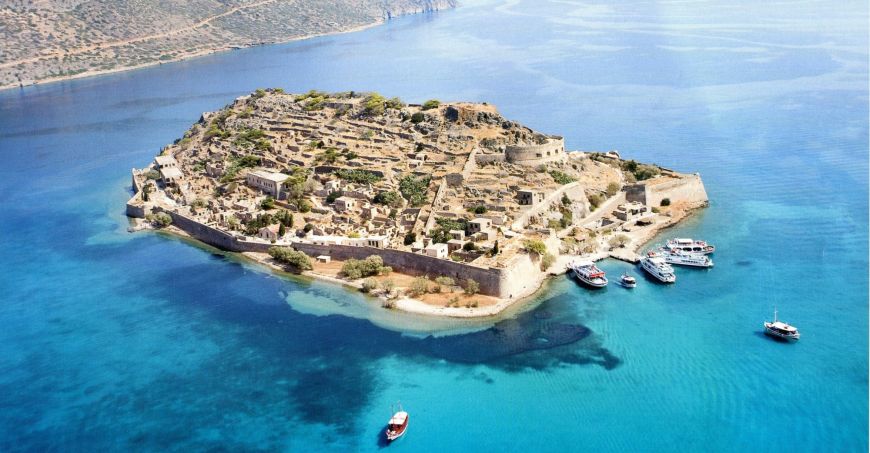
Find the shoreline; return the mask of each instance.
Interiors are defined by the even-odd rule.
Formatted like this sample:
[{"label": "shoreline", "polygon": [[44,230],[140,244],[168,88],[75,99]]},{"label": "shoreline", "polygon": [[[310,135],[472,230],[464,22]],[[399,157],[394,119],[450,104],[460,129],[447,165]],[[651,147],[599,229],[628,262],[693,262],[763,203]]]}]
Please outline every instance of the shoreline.
[{"label": "shoreline", "polygon": [[[457,307],[437,306],[404,295],[394,298],[394,308],[386,308],[383,304],[388,300],[383,296],[375,296],[360,292],[363,280],[351,281],[314,271],[306,271],[299,273],[288,272],[285,268],[272,260],[267,254],[252,252],[233,252],[214,248],[220,252],[241,257],[283,278],[290,277],[305,278],[333,284],[356,290],[361,295],[371,299],[380,301],[382,310],[399,312],[431,318],[480,321],[497,320],[532,308],[530,303],[538,297],[541,291],[552,278],[567,274],[567,264],[582,255],[561,255],[549,270],[540,274],[526,291],[513,298],[496,298],[497,302],[492,305],[473,307]],[[613,259],[633,263],[635,262],[618,252],[625,252],[635,255],[656,236],[666,230],[672,228],[706,206],[698,205],[682,210],[668,222],[655,225],[639,234],[630,247],[597,253],[582,257],[595,262],[607,259]],[[157,229],[144,225],[143,221],[137,219],[128,231],[135,232],[146,230],[166,234],[207,247],[214,247],[200,241],[176,226],[169,226],[163,229]],[[398,275],[410,275],[394,271]]]},{"label": "shoreline", "polygon": [[[59,82],[107,75],[159,66],[216,54],[265,46],[285,44],[316,38],[358,32],[386,24],[392,19],[382,19],[371,23],[336,31],[317,33],[271,42],[264,42],[218,47],[182,55],[166,60],[159,60],[128,66],[93,71],[89,70],[76,74],[52,77],[10,84],[0,85],[0,92],[11,90],[16,88],[20,89]],[[395,18],[421,13],[417,12],[403,15]]]}]

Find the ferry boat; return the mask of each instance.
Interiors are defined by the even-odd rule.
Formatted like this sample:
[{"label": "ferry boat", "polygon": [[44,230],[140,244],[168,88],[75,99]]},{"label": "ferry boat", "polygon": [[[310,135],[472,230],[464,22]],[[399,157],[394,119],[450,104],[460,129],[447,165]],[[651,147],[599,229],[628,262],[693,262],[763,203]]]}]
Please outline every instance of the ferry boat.
[{"label": "ferry boat", "polygon": [[710,268],[714,266],[713,262],[707,255],[678,251],[669,251],[665,249],[661,249],[660,255],[668,264],[695,267]]},{"label": "ferry boat", "polygon": [[673,283],[676,279],[673,269],[661,256],[648,256],[641,259],[641,267],[648,273],[660,281],[666,283]]},{"label": "ferry boat", "polygon": [[632,288],[636,287],[637,283],[635,278],[631,276],[626,273],[625,273],[620,277],[620,281],[619,281],[621,285],[627,288]]},{"label": "ferry boat", "polygon": [[390,419],[385,433],[387,440],[391,442],[403,436],[407,430],[409,419],[409,414],[401,409],[394,413]]},{"label": "ferry boat", "polygon": [[605,276],[605,272],[598,268],[595,264],[590,261],[578,261],[570,264],[570,268],[579,280],[588,285],[597,288],[603,288],[609,283]]},{"label": "ferry boat", "polygon": [[674,238],[666,242],[665,248],[670,251],[678,251],[696,254],[710,254],[715,252],[715,247],[712,245],[700,240],[695,240],[688,238]]},{"label": "ferry boat", "polygon": [[797,328],[777,319],[777,311],[775,307],[774,314],[774,322],[765,322],[763,323],[765,334],[778,338],[791,341],[796,341],[800,339],[800,334]]}]

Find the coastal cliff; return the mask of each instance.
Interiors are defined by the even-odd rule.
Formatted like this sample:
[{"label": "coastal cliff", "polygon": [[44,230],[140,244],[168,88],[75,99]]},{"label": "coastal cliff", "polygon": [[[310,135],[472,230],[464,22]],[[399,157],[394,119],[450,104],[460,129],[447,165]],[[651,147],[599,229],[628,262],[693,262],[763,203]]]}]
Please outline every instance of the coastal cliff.
[{"label": "coastal cliff", "polygon": [[4,30],[4,45],[0,57],[0,89],[120,71],[189,58],[215,52],[272,43],[278,43],[320,35],[353,31],[404,15],[431,12],[456,7],[456,0],[235,0],[230,2],[185,0],[176,2],[129,2],[118,0],[56,0],[37,2],[18,0],[0,5],[0,29]]}]

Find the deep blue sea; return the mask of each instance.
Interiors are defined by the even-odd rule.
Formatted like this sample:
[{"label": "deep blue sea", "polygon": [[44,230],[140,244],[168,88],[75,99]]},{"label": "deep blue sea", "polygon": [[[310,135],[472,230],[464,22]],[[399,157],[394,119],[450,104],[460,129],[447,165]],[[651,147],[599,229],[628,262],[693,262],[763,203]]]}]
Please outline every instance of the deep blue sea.
[{"label": "deep blue sea", "polygon": [[[737,0],[597,2],[468,0],[457,10],[400,19],[362,32],[231,52],[131,72],[0,92],[0,388],[0,451],[464,451],[687,451],[866,452],[868,448],[868,4],[858,0],[742,1]],[[567,278],[554,279],[531,308],[494,325],[453,321],[432,322],[379,309],[379,304],[335,286],[280,277],[236,258],[158,233],[128,233],[124,209],[131,167],[141,167],[200,117],[257,88],[377,91],[417,102],[432,98],[491,102],[506,116],[545,132],[564,135],[570,149],[621,151],[622,156],[703,174],[711,206],[664,236],[700,237],[717,244],[714,270],[678,270],[678,283],[663,287],[643,278],[634,292],[612,286],[593,293]],[[761,322],[772,317],[774,307],[804,335],[798,344],[781,344],[761,335]],[[412,415],[407,436],[387,448],[379,436],[396,400]],[[638,271],[621,262],[604,261],[606,272]]]}]

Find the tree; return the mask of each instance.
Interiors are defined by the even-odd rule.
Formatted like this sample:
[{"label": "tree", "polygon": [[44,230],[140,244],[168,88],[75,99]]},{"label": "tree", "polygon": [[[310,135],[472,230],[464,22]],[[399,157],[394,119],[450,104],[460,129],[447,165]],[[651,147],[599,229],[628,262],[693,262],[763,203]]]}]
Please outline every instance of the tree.
[{"label": "tree", "polygon": [[286,228],[284,224],[282,223],[279,224],[278,237],[280,238],[284,237],[286,233]]},{"label": "tree", "polygon": [[496,256],[499,252],[499,245],[497,239],[494,244],[494,245],[490,251],[490,256]]},{"label": "tree", "polygon": [[623,234],[617,234],[608,241],[611,248],[623,247],[631,241],[631,240],[627,235]]},{"label": "tree", "polygon": [[561,199],[561,203],[563,206],[567,206],[571,205],[572,202],[571,201],[567,194],[563,192]]},{"label": "tree", "polygon": [[411,283],[408,289],[408,294],[413,297],[416,297],[426,293],[429,291],[429,280],[425,277],[416,277]]},{"label": "tree", "polygon": [[403,244],[407,246],[412,244],[417,241],[416,240],[416,233],[412,231],[406,234],[403,241]]},{"label": "tree", "polygon": [[671,202],[672,201],[668,198],[663,198],[661,201],[660,205],[664,207],[666,206],[670,206]]},{"label": "tree", "polygon": [[465,294],[470,296],[478,293],[480,289],[479,284],[474,280],[470,278],[466,280],[464,287]]},{"label": "tree", "polygon": [[462,246],[463,250],[467,252],[471,252],[477,250],[477,246],[474,242],[468,241]]},{"label": "tree", "polygon": [[335,190],[337,191],[332,191],[328,194],[326,198],[326,202],[329,204],[333,203],[338,198],[344,195],[342,190]]},{"label": "tree", "polygon": [[146,216],[146,220],[151,221],[156,227],[161,228],[166,227],[172,223],[172,219],[170,215],[164,212],[160,212],[156,214],[150,215],[150,218]]},{"label": "tree", "polygon": [[404,198],[407,199],[412,206],[420,206],[425,202],[429,184],[432,178],[428,177],[424,177],[416,178],[411,175],[407,175],[400,180],[399,187],[401,193]]}]

